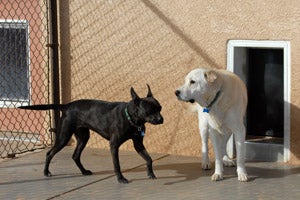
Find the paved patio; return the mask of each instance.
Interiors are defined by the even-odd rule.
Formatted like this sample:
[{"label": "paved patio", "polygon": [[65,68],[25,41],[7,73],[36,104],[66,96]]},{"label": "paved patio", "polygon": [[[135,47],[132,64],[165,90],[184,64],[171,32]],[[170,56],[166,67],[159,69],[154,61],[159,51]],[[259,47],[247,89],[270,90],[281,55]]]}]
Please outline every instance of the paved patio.
[{"label": "paved patio", "polygon": [[251,162],[246,164],[248,172],[250,176],[250,181],[245,183],[238,182],[234,168],[225,168],[225,180],[217,182],[213,182],[209,179],[213,171],[202,171],[201,166],[200,159],[196,157],[190,157],[161,154],[151,154],[153,161],[154,171],[158,179],[154,180],[149,180],[146,175],[145,162],[134,152],[120,151],[120,157],[121,167],[125,177],[131,182],[125,185],[118,183],[112,169],[112,163],[109,151],[89,148],[85,149],[82,157],[82,161],[86,167],[95,173],[91,176],[82,176],[72,160],[73,147],[67,147],[60,152],[54,158],[50,166],[53,177],[49,178],[43,176],[43,170],[45,155],[46,151],[37,152],[24,155],[19,158],[0,162],[0,199],[81,199],[173,199],[257,199],[261,200],[268,199],[300,199],[300,166],[291,166],[281,163],[263,163]]}]

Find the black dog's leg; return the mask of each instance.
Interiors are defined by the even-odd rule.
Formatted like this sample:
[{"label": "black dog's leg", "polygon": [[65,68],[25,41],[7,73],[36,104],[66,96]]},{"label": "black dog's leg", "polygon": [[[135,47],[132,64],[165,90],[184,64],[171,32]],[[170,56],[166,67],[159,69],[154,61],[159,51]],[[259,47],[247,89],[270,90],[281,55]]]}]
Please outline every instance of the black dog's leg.
[{"label": "black dog's leg", "polygon": [[44,169],[44,176],[50,177],[51,176],[52,176],[51,172],[49,170],[49,166],[51,161],[53,157],[56,153],[53,153],[53,151],[54,147],[48,151],[46,155],[46,159]]},{"label": "black dog's leg", "polygon": [[141,156],[145,161],[146,159],[147,167],[147,174],[150,179],[156,179],[156,177],[153,171],[152,164],[152,159],[146,150],[144,149],[143,151],[139,152],[139,156],[140,154]]},{"label": "black dog's leg", "polygon": [[112,157],[114,168],[115,173],[117,177],[119,183],[124,183],[126,184],[130,182],[122,175],[119,162],[119,146],[121,145],[116,145],[115,142],[110,141],[110,146]]},{"label": "black dog's leg", "polygon": [[64,129],[65,128],[59,129],[62,131],[56,132],[55,145],[47,152],[46,157],[45,165],[44,170],[44,175],[48,177],[52,176],[51,172],[49,170],[49,166],[52,159],[55,155],[57,153],[66,146],[70,139],[72,135],[74,130],[73,131],[71,127],[68,127],[68,123],[64,123],[66,128]]},{"label": "black dog's leg", "polygon": [[135,139],[134,141],[133,139],[134,145],[134,147],[138,154],[146,161],[147,165],[147,173],[149,178],[152,179],[156,179],[156,177],[153,171],[152,164],[152,159],[146,150],[143,144],[142,140]]},{"label": "black dog's leg", "polygon": [[86,145],[88,141],[90,136],[89,133],[89,129],[85,128],[81,128],[77,130],[76,130],[75,134],[77,141],[77,145],[72,157],[78,167],[83,175],[92,175],[92,173],[90,170],[86,170],[83,166],[80,160],[81,154]]},{"label": "black dog's leg", "polygon": [[49,166],[52,159],[55,155],[57,153],[66,146],[66,145],[71,137],[71,136],[67,139],[66,137],[64,141],[59,141],[57,137],[54,145],[52,149],[47,152],[46,157],[45,165],[44,170],[44,175],[48,177],[52,176],[51,172],[49,170]]}]

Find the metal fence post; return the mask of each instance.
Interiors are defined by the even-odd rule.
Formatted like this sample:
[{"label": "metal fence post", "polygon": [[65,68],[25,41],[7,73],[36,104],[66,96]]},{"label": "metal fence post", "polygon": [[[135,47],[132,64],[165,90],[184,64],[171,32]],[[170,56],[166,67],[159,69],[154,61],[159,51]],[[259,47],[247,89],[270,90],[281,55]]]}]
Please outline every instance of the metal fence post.
[{"label": "metal fence post", "polygon": [[[50,3],[51,19],[51,23],[52,47],[52,75],[53,103],[55,104],[59,104],[60,102],[60,91],[59,72],[59,66],[58,41],[58,32],[57,13],[57,0],[51,0]],[[54,114],[54,129],[56,129],[58,124],[58,121],[60,117],[60,111],[55,109]]]}]

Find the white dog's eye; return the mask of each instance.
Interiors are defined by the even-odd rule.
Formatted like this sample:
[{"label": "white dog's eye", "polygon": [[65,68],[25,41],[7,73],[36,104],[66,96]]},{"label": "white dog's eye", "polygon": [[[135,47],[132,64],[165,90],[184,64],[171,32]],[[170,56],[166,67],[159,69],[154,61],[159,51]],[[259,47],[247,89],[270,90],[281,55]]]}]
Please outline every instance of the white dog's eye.
[{"label": "white dog's eye", "polygon": [[194,80],[190,80],[190,85],[194,84],[196,82]]}]

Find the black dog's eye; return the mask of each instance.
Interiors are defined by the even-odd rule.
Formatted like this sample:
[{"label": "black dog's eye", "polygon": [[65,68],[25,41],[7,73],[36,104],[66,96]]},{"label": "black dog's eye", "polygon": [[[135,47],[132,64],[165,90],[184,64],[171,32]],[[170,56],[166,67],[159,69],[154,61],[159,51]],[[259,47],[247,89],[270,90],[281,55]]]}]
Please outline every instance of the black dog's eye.
[{"label": "black dog's eye", "polygon": [[191,85],[195,83],[194,79],[193,81],[192,79],[190,82]]}]

